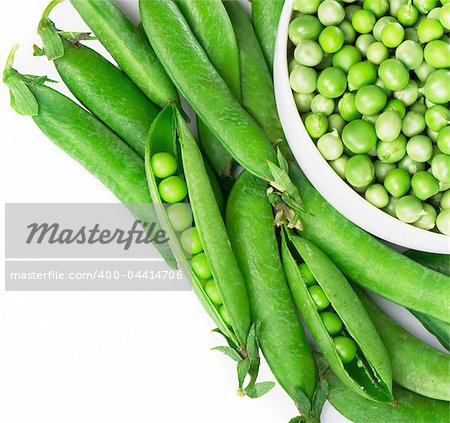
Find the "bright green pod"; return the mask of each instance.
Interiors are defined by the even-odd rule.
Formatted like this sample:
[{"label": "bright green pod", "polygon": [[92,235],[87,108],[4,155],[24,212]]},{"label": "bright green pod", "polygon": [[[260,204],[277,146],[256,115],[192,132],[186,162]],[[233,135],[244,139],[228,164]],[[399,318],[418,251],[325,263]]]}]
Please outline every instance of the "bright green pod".
[{"label": "bright green pod", "polygon": [[168,77],[149,44],[143,33],[139,31],[114,1],[108,0],[69,0],[98,39],[114,58],[120,67],[141,90],[156,104],[163,107],[169,103],[178,100],[178,96],[175,87]]},{"label": "bright green pod", "polygon": [[252,0],[252,20],[254,28],[268,65],[271,72],[274,64],[274,59],[276,36],[279,22],[284,4],[284,0]]},{"label": "bright green pod", "polygon": [[[301,218],[304,228],[302,235],[323,250],[344,273],[348,277],[362,287],[405,307],[429,315],[445,322],[450,322],[450,307],[448,301],[450,297],[450,278],[432,270],[428,269],[395,251],[388,246],[382,243],[346,219],[322,198],[305,177],[298,167],[291,165],[291,178],[302,194],[302,198],[305,208],[310,212],[302,214]],[[391,276],[395,274],[395,284]]]},{"label": "bright green pod", "polygon": [[[197,40],[205,51],[213,65],[238,100],[241,98],[240,74],[239,53],[235,35],[229,18],[221,0],[213,0],[206,2],[202,0],[176,0],[177,5],[183,14]],[[233,160],[231,156],[210,131],[203,121],[198,121],[199,140],[207,158],[220,178],[231,179],[233,170]]]},{"label": "bright green pod", "polygon": [[450,417],[448,402],[429,399],[394,385],[393,392],[395,400],[392,404],[385,404],[368,400],[356,394],[345,386],[331,371],[326,371],[324,376],[328,383],[330,390],[328,399],[332,406],[338,410],[341,414],[355,423],[374,423],[387,422],[391,423],[420,422],[447,422]]},{"label": "bright green pod", "polygon": [[277,190],[283,192],[283,199],[295,210],[301,210],[300,196],[297,189],[287,177],[282,159],[278,157],[267,136],[240,104],[212,64],[183,17],[174,0],[140,0],[140,9],[143,26],[157,55],[171,78],[195,111],[235,160],[248,171],[256,176],[269,182]]},{"label": "bright green pod", "polygon": [[95,51],[85,46],[78,41],[84,35],[74,34],[75,39],[71,39],[68,32],[66,36],[56,29],[52,21],[48,19],[48,14],[59,1],[51,3],[44,13],[38,31],[43,41],[43,51],[37,51],[38,54],[46,54],[49,60],[53,60],[57,70],[63,81],[75,97],[90,111],[125,141],[142,159],[145,155],[145,148],[147,135],[151,124],[160,111],[123,72]]},{"label": "bright green pod", "polygon": [[[70,99],[45,85],[47,78],[20,74],[12,68],[15,49],[13,49],[7,63],[3,77],[4,82],[10,89],[12,106],[19,114],[31,116],[43,133],[55,144],[84,167],[100,181],[142,222],[156,223],[156,215],[151,207],[140,207],[140,205],[152,203],[145,180],[145,169],[143,160],[126,144],[114,133],[96,118]],[[169,264],[175,266],[169,244],[154,244]]]},{"label": "bright green pod", "polygon": [[315,362],[303,329],[296,313],[294,303],[288,287],[280,256],[274,225],[273,209],[266,195],[267,185],[245,171],[235,183],[228,199],[226,223],[233,249],[245,280],[249,296],[252,319],[261,323],[259,338],[259,344],[274,376],[294,401],[302,416],[309,417],[311,407],[305,410],[300,393],[311,401],[317,385],[317,372]]},{"label": "bright green pod", "polygon": [[384,343],[388,351],[392,366],[394,383],[426,397],[446,401],[450,401],[450,373],[442,370],[450,367],[450,356],[417,339],[406,331],[384,313],[361,291],[357,290],[358,295],[364,305]]},{"label": "bright green pod", "polygon": [[201,282],[193,272],[178,243],[177,238],[171,227],[166,214],[160,210],[160,219],[163,226],[171,235],[171,243],[176,259],[180,261],[180,265],[192,275],[193,287],[222,333],[232,340],[238,348],[244,348],[250,327],[250,314],[245,284],[232,251],[226,230],[204,162],[198,147],[185,122],[177,110],[175,106],[167,106],[154,122],[149,132],[146,155],[146,169],[150,193],[155,204],[163,203],[158,190],[158,181],[153,172],[151,164],[152,157],[156,154],[166,152],[177,158],[178,164],[177,175],[185,180],[187,185],[188,196],[191,206],[195,224],[213,276],[227,312],[232,323],[232,331],[225,323],[214,305],[205,294]]},{"label": "bright green pod", "polygon": [[[369,316],[345,277],[328,257],[312,243],[286,231],[283,235],[282,254],[287,277],[295,302],[307,326],[325,359],[339,379],[349,388],[360,395],[373,400],[383,402],[391,402],[393,398],[392,393],[392,372],[388,354]],[[330,303],[329,308],[333,310],[344,324],[340,335],[353,340],[357,347],[356,357],[345,364],[338,353],[335,343],[336,338],[331,337],[323,323],[316,305],[305,280],[299,268],[301,258],[309,269]]]}]

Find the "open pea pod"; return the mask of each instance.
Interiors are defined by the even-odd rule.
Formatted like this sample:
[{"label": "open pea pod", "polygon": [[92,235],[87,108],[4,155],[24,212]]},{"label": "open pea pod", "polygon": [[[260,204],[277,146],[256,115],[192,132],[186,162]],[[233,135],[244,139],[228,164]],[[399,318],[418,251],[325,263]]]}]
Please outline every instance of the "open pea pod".
[{"label": "open pea pod", "polygon": [[[168,207],[162,206],[157,209],[162,226],[166,229],[174,255],[187,277],[191,278],[194,291],[222,334],[226,337],[230,346],[217,348],[238,362],[239,389],[244,393],[251,392],[253,396],[260,396],[265,389],[273,386],[255,384],[259,363],[257,340],[258,327],[251,325],[250,311],[246,287],[231,246],[205,163],[196,142],[179,111],[172,105],[168,105],[158,116],[150,129],[146,153],[146,170],[151,195],[155,204],[162,204],[167,201],[163,186],[171,177],[184,182],[187,194],[173,200]],[[176,171],[166,178],[162,178],[156,163],[163,153],[176,160]],[[179,223],[182,219],[172,211],[181,204],[190,205],[193,218],[181,227]],[[242,388],[247,373],[250,377],[250,387]]]},{"label": "open pea pod", "polygon": [[285,231],[283,235],[282,250],[283,260],[289,284],[295,301],[312,335],[329,365],[338,378],[349,388],[367,398],[381,402],[389,402],[393,401],[392,390],[392,372],[387,351],[365,309],[344,276],[325,254],[309,241]]}]

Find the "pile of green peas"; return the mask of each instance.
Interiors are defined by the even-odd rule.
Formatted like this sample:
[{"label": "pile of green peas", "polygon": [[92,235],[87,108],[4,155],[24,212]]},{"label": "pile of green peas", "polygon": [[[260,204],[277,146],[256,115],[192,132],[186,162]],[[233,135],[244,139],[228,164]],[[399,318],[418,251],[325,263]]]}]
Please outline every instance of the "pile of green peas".
[{"label": "pile of green peas", "polygon": [[329,300],[324,291],[315,279],[310,269],[306,263],[299,263],[299,269],[308,287],[309,293],[318,311],[323,324],[325,327],[328,333],[333,339],[337,353],[344,364],[348,364],[355,359],[357,352],[357,347],[355,341],[344,334],[343,329],[343,322],[332,308]]},{"label": "pile of green peas", "polygon": [[201,283],[205,292],[213,304],[217,307],[220,314],[226,324],[231,327],[229,315],[223,304],[223,302],[210,268],[207,257],[204,251],[197,228],[193,224],[193,217],[191,208],[185,200],[187,199],[188,191],[186,183],[184,179],[177,175],[178,167],[178,163],[175,157],[171,153],[161,152],[152,156],[151,161],[151,166],[155,177],[159,179],[158,188],[159,193],[162,200],[171,205],[167,207],[166,212],[169,221],[174,231],[177,232],[180,244],[186,254],[191,257],[191,267],[193,272]]},{"label": "pile of green peas", "polygon": [[422,229],[450,235],[450,93],[450,0],[295,0],[293,18],[289,28],[289,37],[295,48],[289,67],[291,88],[306,129],[320,152],[339,176],[373,205],[404,222]]}]

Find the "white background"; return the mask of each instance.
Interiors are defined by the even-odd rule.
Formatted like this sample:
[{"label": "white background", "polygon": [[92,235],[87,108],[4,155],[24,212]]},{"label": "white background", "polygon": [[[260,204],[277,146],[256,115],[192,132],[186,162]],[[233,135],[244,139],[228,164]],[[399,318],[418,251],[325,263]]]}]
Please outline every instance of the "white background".
[{"label": "white background", "polygon": [[[236,381],[234,363],[218,353],[208,351],[223,341],[210,332],[213,326],[192,293],[106,293],[20,293],[6,292],[0,287],[0,423],[82,423],[165,422],[193,421],[197,423],[248,422],[271,423],[286,422],[295,415],[295,409],[285,394],[278,387],[260,400],[239,399],[236,394]],[[41,134],[30,118],[18,116],[9,107],[9,94],[3,84],[0,88],[0,170],[2,179],[0,196],[3,202],[116,202],[115,198],[94,178],[57,148]],[[23,73],[46,74],[58,80],[52,65],[43,58],[33,58],[31,46],[40,41],[35,32],[40,16],[48,0],[16,0],[3,2],[0,17],[0,60],[2,67],[12,43],[20,42],[15,66]],[[66,30],[82,30],[86,29],[69,4],[63,4],[51,15],[60,27]],[[391,314],[422,339],[436,345],[436,341],[428,334],[403,309],[388,305]],[[323,421],[337,423],[346,421],[327,405],[324,410]],[[122,4],[136,16],[136,2],[131,0]],[[260,380],[273,380],[264,364]],[[2,226],[0,248],[4,250],[4,230]],[[4,221],[4,210],[2,206],[0,219]]]}]

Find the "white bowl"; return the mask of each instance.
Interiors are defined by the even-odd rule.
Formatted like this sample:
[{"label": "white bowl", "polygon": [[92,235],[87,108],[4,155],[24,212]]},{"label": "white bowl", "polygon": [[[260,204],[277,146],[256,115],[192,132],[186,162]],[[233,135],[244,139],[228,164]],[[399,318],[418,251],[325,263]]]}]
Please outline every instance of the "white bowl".
[{"label": "white bowl", "polygon": [[286,0],[278,30],[275,56],[274,79],[277,105],[282,125],[291,149],[298,163],[309,180],[323,197],[337,210],[348,219],[363,229],[379,238],[402,247],[427,252],[445,254],[450,253],[450,237],[440,234],[423,230],[402,222],[373,206],[357,193],[340,178],[321,155],[306,131],[296,106],[289,82],[288,61],[287,53],[288,43],[288,31],[294,0]]}]

